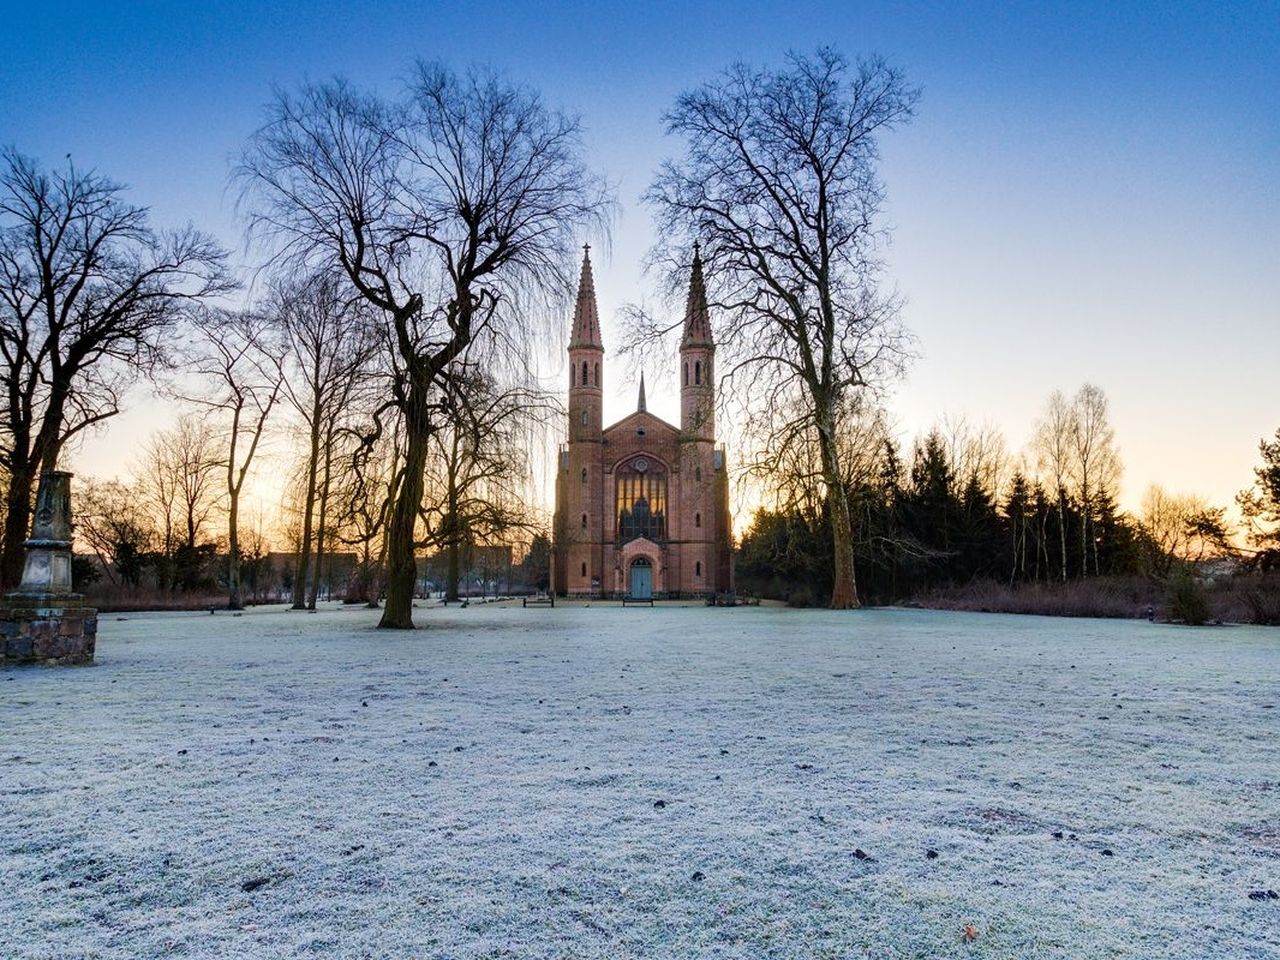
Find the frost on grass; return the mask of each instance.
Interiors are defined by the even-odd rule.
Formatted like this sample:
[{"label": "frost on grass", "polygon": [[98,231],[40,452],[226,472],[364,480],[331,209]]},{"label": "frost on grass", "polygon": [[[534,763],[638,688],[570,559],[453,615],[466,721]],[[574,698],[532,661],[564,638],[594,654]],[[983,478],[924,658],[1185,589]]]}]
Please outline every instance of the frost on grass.
[{"label": "frost on grass", "polygon": [[423,609],[414,635],[377,633],[370,611],[104,617],[97,668],[0,672],[0,956],[17,960],[164,957],[477,958],[481,957],[1254,958],[1280,955],[1280,855],[1280,632],[899,611],[848,614],[762,609],[596,607]]}]

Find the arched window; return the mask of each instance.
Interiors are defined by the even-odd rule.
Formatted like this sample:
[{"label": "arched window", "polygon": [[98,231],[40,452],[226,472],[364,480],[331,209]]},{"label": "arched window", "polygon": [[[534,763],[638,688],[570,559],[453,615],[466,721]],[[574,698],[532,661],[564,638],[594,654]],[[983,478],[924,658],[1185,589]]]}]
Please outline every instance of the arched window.
[{"label": "arched window", "polygon": [[689,384],[689,367],[686,361],[683,366],[683,384],[688,387]]},{"label": "arched window", "polygon": [[585,484],[588,482],[588,469],[584,466],[581,471],[581,482]]},{"label": "arched window", "polygon": [[702,474],[701,467],[697,466],[695,469],[695,480],[700,483],[702,479]]},{"label": "arched window", "polygon": [[571,387],[576,385],[576,365],[571,362],[570,367]]},{"label": "arched window", "polygon": [[599,363],[597,362],[594,366],[594,378],[593,385],[598,386],[600,385],[600,376]]},{"label": "arched window", "polygon": [[588,516],[584,513],[581,518],[581,527],[586,530],[588,523]]},{"label": "arched window", "polygon": [[700,512],[695,514],[695,527],[700,528],[701,526],[701,516]]},{"label": "arched window", "polygon": [[587,575],[587,566],[584,561],[581,565],[581,575],[584,579]]},{"label": "arched window", "polygon": [[583,426],[587,425],[588,421],[588,412],[586,409],[582,409],[580,416],[580,421]]},{"label": "arched window", "polygon": [[695,565],[695,576],[701,577],[702,573],[702,565],[700,561],[697,561]]},{"label": "arched window", "polygon": [[695,385],[699,385],[702,383],[701,370],[701,361],[695,361]]},{"label": "arched window", "polygon": [[615,472],[615,493],[618,543],[625,543],[642,536],[659,543],[665,539],[666,520],[667,476],[662,465],[640,454],[620,466]]},{"label": "arched window", "polygon": [[584,387],[588,382],[588,363],[583,360],[581,375],[581,383]]}]

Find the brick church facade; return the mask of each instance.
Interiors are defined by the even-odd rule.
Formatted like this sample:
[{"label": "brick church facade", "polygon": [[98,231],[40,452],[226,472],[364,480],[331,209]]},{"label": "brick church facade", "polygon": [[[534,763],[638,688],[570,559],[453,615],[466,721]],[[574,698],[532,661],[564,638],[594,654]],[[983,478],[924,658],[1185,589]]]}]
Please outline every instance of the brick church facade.
[{"label": "brick church facade", "polygon": [[584,258],[569,346],[568,440],[560,449],[556,479],[554,589],[561,594],[582,597],[690,598],[731,595],[734,585],[726,455],[715,443],[714,342],[709,319],[700,257],[693,257],[677,374],[682,402],[679,428],[647,412],[643,376],[636,411],[607,427],[602,424],[604,359],[589,251]]}]

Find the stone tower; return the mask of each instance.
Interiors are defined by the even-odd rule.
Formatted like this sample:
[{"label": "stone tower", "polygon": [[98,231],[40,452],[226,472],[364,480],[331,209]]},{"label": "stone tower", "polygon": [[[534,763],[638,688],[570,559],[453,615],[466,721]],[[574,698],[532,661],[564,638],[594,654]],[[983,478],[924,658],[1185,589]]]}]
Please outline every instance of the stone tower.
[{"label": "stone tower", "polygon": [[568,414],[567,470],[562,470],[563,496],[562,535],[564,588],[576,593],[595,593],[603,581],[602,529],[603,493],[603,456],[602,389],[604,356],[589,248],[585,247],[572,330],[568,347],[570,376]]},{"label": "stone tower", "polygon": [[722,462],[718,462],[715,441],[714,342],[710,325],[701,257],[695,245],[680,348],[679,376],[681,403],[680,442],[682,493],[679,515],[679,535],[684,544],[681,555],[682,575],[686,580],[692,572],[695,583],[714,583],[713,574],[720,566],[716,542],[725,534],[718,506],[726,480]]},{"label": "stone tower", "polygon": [[701,259],[698,249],[695,245],[680,349],[681,431],[687,437],[714,444],[715,435],[713,364],[715,349],[710,326]]}]

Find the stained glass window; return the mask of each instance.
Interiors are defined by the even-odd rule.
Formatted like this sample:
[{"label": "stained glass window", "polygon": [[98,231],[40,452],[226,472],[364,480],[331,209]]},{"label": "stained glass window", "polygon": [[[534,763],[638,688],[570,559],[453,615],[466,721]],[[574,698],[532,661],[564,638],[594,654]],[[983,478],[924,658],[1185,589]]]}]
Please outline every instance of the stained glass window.
[{"label": "stained glass window", "polygon": [[666,532],[667,480],[665,469],[659,464],[641,456],[628,461],[615,471],[618,539],[621,544],[642,536],[655,541],[664,541]]}]

